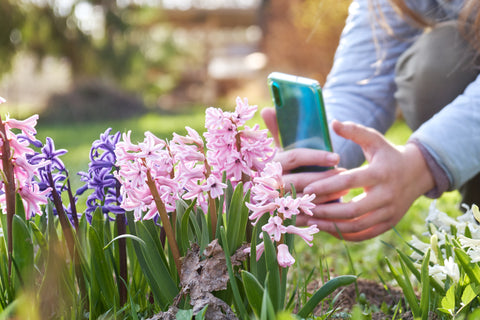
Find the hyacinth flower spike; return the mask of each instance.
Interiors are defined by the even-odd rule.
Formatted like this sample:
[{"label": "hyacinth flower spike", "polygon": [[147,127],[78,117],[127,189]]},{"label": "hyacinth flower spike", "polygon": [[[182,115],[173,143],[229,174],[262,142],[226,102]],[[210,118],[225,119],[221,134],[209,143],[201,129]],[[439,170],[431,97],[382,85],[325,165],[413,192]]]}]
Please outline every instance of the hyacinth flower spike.
[{"label": "hyacinth flower spike", "polygon": [[[81,179],[86,184],[77,191],[76,195],[81,195],[87,190],[94,190],[87,198],[87,208],[85,212],[87,219],[91,220],[91,214],[99,208],[109,219],[109,213],[115,214],[115,220],[118,236],[122,235],[126,233],[126,225],[125,210],[119,206],[122,200],[120,193],[120,183],[114,175],[118,170],[115,164],[116,160],[115,147],[121,136],[120,131],[110,135],[112,129],[108,128],[105,132],[100,135],[100,139],[93,141],[90,153],[90,160],[88,172],[79,172]],[[128,283],[127,257],[126,250],[126,240],[122,238],[118,238],[119,258],[119,270],[121,279],[117,279],[120,301],[121,305],[125,304],[127,300],[127,290],[126,283]]]}]

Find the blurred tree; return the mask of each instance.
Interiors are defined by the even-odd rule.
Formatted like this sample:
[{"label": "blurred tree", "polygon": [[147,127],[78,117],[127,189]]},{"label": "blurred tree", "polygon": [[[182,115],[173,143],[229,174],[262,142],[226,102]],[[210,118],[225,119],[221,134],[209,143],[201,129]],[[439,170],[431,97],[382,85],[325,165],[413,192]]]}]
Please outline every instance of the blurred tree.
[{"label": "blurred tree", "polygon": [[22,39],[20,29],[26,19],[16,3],[16,0],[2,0],[0,3],[0,69],[0,75],[9,71],[10,71],[12,59],[15,54]]},{"label": "blurred tree", "polygon": [[123,1],[124,5],[120,6],[116,0],[24,0],[20,1],[0,0],[0,53],[2,57],[0,64],[0,75],[8,69],[2,65],[8,66],[17,48],[34,54],[39,62],[46,56],[51,56],[68,59],[74,84],[90,78],[100,78],[116,84],[129,91],[140,93],[152,104],[158,95],[171,89],[175,83],[182,57],[181,51],[177,47],[167,24],[162,22],[158,15],[162,15],[160,8],[135,5],[136,1]]},{"label": "blurred tree", "polygon": [[265,16],[263,50],[269,58],[269,69],[301,75],[317,79],[322,83],[324,82],[333,62],[333,58],[347,15],[347,9],[352,0],[292,0],[286,1],[264,0],[266,2],[264,12]]}]

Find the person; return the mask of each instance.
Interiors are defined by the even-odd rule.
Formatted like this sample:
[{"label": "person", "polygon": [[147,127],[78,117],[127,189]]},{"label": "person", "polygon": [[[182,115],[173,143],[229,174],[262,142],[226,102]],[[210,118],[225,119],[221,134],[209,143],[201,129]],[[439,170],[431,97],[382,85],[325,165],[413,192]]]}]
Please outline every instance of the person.
[{"label": "person", "polygon": [[[351,241],[359,241],[372,238],[394,227],[401,219],[415,200],[423,194],[434,199],[447,190],[461,189],[463,198],[467,204],[480,203],[480,79],[477,62],[480,27],[480,6],[477,1],[461,0],[413,0],[406,2],[399,0],[354,0],[349,9],[349,15],[335,55],[334,63],[323,90],[335,153],[310,149],[298,149],[281,152],[276,156],[283,166],[286,185],[293,183],[298,193],[316,193],[316,206],[313,210],[313,216],[302,216],[297,220],[297,224],[308,225],[316,224],[319,229]],[[414,131],[404,146],[391,145],[383,135],[395,120],[396,107],[400,108],[407,124]],[[289,174],[289,170],[304,165],[338,166],[334,170],[318,173],[301,173]],[[274,136],[278,135],[273,108],[262,109],[262,117]],[[332,202],[354,188],[363,188],[363,193],[348,202]]]}]

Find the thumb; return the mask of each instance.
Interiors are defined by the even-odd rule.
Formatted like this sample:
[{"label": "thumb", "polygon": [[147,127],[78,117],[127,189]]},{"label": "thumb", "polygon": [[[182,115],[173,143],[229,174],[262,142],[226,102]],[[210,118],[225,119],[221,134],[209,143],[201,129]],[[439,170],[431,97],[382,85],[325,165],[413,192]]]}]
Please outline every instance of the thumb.
[{"label": "thumb", "polygon": [[362,150],[374,148],[375,149],[387,143],[385,139],[381,133],[375,130],[353,122],[348,121],[344,122],[340,122],[336,120],[332,120],[332,129],[340,136],[344,138],[352,141],[361,146]]},{"label": "thumb", "polygon": [[280,147],[279,135],[278,126],[276,118],[276,112],[274,108],[265,108],[261,110],[261,115],[266,126],[271,133],[277,147]]}]

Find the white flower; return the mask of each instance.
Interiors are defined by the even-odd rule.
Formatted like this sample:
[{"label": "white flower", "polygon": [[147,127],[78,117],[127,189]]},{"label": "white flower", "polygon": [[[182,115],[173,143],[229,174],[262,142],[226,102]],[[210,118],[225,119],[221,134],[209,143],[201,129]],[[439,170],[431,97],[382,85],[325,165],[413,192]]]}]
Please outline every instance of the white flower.
[{"label": "white flower", "polygon": [[473,263],[480,262],[480,240],[476,239],[472,239],[464,236],[460,234],[458,238],[463,249],[467,248],[466,254],[467,253],[471,259]]},{"label": "white flower", "polygon": [[456,283],[458,283],[460,278],[460,273],[459,268],[457,264],[454,260],[452,256],[448,257],[450,258],[444,260],[445,266],[445,273]]},{"label": "white flower", "polygon": [[[409,243],[411,246],[425,254],[427,250],[431,247],[430,243],[423,242],[414,235],[413,234],[412,239]],[[419,254],[417,251],[413,251],[412,255],[411,253],[411,258],[417,261],[419,261],[423,259],[424,255]],[[430,261],[435,264],[437,263],[437,258],[434,251],[431,251],[430,257]]]},{"label": "white flower", "polygon": [[430,204],[429,213],[426,219],[426,222],[429,223],[429,222],[433,224],[439,229],[444,231],[449,232],[452,225],[456,227],[458,226],[458,221],[457,221],[449,216],[445,213],[441,211],[436,208],[436,202],[434,201]]},{"label": "white flower", "polygon": [[453,257],[449,257],[449,258],[444,260],[444,264],[443,266],[439,265],[438,264],[431,267],[429,267],[429,275],[439,282],[443,282],[446,278],[447,276],[451,278],[455,283],[458,283],[460,277],[460,273],[459,268],[457,264],[454,260]]}]

